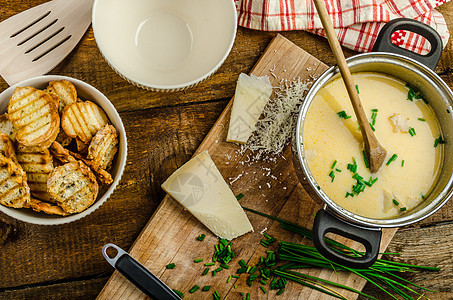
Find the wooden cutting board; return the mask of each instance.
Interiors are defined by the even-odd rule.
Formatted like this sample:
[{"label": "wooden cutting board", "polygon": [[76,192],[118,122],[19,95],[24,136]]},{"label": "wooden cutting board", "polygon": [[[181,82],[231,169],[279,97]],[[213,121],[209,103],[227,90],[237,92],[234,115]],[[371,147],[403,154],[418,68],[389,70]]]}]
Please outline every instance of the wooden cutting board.
[{"label": "wooden cutting board", "polygon": [[[252,299],[272,299],[276,297],[276,291],[269,291],[265,295],[259,288],[258,282],[251,287],[246,284],[246,275],[227,283],[227,278],[239,268],[238,262],[241,258],[250,265],[255,265],[261,255],[265,255],[268,249],[260,245],[263,230],[279,240],[308,244],[312,242],[281,228],[278,223],[263,217],[247,212],[255,231],[233,240],[232,249],[237,256],[230,263],[231,269],[218,272],[214,278],[210,273],[206,276],[200,276],[205,268],[204,262],[210,262],[213,254],[214,246],[219,241],[216,237],[177,202],[167,194],[129,251],[130,255],[144,265],[170,287],[185,293],[184,299],[212,299],[212,291],[217,291],[222,298],[235,299],[243,299],[239,292],[250,293]],[[251,152],[239,153],[240,146],[225,141],[232,102],[231,100],[196,152],[196,154],[207,149],[214,162],[235,194],[243,193],[245,195],[240,201],[241,205],[291,221],[308,228],[312,227],[315,212],[320,208],[308,195],[299,184],[291,162],[291,149],[287,146],[282,156],[274,160],[261,159],[253,161]],[[298,78],[302,81],[312,81],[328,68],[324,64],[282,36],[278,34],[270,43],[253,69],[251,73],[258,76],[268,75],[274,87],[285,85],[285,80],[292,81]],[[147,297],[120,274],[116,270],[99,295],[98,299],[143,299]],[[332,280],[349,286],[361,290],[365,284],[364,280],[354,275],[315,269],[306,269],[307,274]],[[282,295],[284,299],[317,299],[328,296],[312,289],[290,282]],[[383,231],[381,251],[385,249],[396,231],[392,229]],[[187,293],[195,284],[201,287],[210,285],[211,289],[208,293],[199,290],[192,294]],[[342,290],[338,290],[348,299],[356,299],[358,295]],[[176,269],[165,269],[168,263],[176,263]],[[202,233],[207,235],[202,243],[196,239]],[[203,258],[203,263],[194,263],[194,259]]]}]

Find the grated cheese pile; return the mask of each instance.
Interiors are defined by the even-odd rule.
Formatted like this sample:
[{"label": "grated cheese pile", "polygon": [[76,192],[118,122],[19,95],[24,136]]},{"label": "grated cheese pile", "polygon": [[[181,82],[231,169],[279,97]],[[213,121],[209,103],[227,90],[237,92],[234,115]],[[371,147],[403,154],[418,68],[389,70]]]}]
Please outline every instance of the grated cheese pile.
[{"label": "grated cheese pile", "polygon": [[303,82],[299,79],[286,84],[276,93],[276,97],[270,100],[263,110],[262,118],[258,120],[255,131],[244,146],[242,145],[241,151],[250,150],[257,153],[255,157],[257,160],[263,155],[279,155],[295,133],[295,127],[297,120],[299,109],[303,101],[305,92],[308,91],[309,82]]}]

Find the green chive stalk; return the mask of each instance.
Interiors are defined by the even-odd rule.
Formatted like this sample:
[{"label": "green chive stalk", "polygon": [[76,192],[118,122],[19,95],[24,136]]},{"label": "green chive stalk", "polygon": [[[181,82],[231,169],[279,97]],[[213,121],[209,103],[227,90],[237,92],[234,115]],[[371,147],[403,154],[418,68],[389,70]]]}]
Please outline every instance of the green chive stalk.
[{"label": "green chive stalk", "polygon": [[[295,271],[313,267],[330,269],[334,271],[347,271],[353,273],[369,282],[386,294],[394,299],[398,299],[394,294],[400,295],[403,299],[414,300],[408,293],[415,294],[418,300],[425,296],[414,289],[415,288],[430,292],[436,292],[415,284],[393,273],[394,272],[399,273],[425,271],[439,271],[440,268],[421,266],[395,262],[378,258],[375,263],[370,267],[366,269],[361,269],[349,268],[329,260],[320,254],[315,247],[288,242],[280,241],[278,250],[274,253],[274,251],[268,251],[268,258],[262,258],[258,264],[261,274],[270,273],[275,276],[270,282],[270,289],[273,290],[279,289],[278,293],[282,293],[286,284],[286,280],[290,280],[319,291],[339,299],[347,299],[339,293],[329,288],[331,286],[343,289],[363,296],[369,299],[376,299],[375,297],[339,283],[312,276]],[[243,207],[246,210],[265,217],[278,221],[283,228],[308,238],[312,239],[312,231],[299,225],[249,208]],[[326,237],[326,242],[331,245],[334,250],[353,256],[360,256],[365,254]],[[284,265],[276,266],[278,262],[288,262]],[[383,254],[394,254],[398,255],[400,253],[380,253]],[[267,273],[264,269],[268,269]]]}]

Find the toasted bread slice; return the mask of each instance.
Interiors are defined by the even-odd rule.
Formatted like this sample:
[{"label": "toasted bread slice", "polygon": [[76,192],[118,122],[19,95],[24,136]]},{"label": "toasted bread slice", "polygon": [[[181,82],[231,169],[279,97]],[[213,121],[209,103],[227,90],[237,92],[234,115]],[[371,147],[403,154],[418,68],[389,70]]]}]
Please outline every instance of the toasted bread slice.
[{"label": "toasted bread slice", "polygon": [[10,207],[18,208],[22,208],[25,204],[29,202],[30,198],[30,191],[27,183],[26,174],[20,165],[16,163],[10,158],[8,158],[0,154],[0,204]]},{"label": "toasted bread slice", "polygon": [[13,143],[11,139],[8,135],[5,134],[0,132],[0,154],[4,155],[5,157],[10,158],[15,162],[17,163],[17,161],[14,147]]},{"label": "toasted bread slice", "polygon": [[16,135],[17,131],[14,127],[11,121],[9,120],[8,115],[9,114],[5,113],[1,115],[0,116],[0,132],[5,134],[9,136],[14,143],[16,139]]},{"label": "toasted bread slice", "polygon": [[8,116],[14,126],[17,130],[16,138],[18,142],[26,146],[35,146],[48,147],[55,140],[60,128],[60,119],[56,102],[52,96],[45,92],[31,87],[17,87],[10,99],[8,107]]},{"label": "toasted bread slice", "polygon": [[32,195],[38,198],[38,199],[47,201],[54,202],[47,191],[47,180],[50,172],[54,169],[53,158],[48,149],[42,149],[35,147],[26,147],[19,144],[17,148],[17,160],[27,174],[27,181]]},{"label": "toasted bread slice", "polygon": [[64,211],[60,206],[42,201],[37,199],[31,198],[29,202],[23,207],[28,208],[32,208],[34,211],[39,212],[43,212],[47,214],[58,215],[65,216],[70,215]]},{"label": "toasted bread slice", "polygon": [[90,167],[90,168],[95,175],[98,180],[103,184],[111,184],[113,181],[112,175],[105,170],[97,168],[91,166],[91,161],[85,158],[81,155],[77,153],[72,152],[63,147],[58,142],[54,142],[49,149],[54,157],[60,162],[64,164],[69,162],[73,162],[79,160],[80,160]]},{"label": "toasted bread slice", "polygon": [[96,133],[90,144],[88,148],[88,152],[87,159],[91,160],[91,166],[105,170],[109,168],[118,149],[117,145],[118,143],[118,138],[116,130],[114,126],[110,125],[106,125]]},{"label": "toasted bread slice", "polygon": [[48,86],[46,90],[49,93],[56,96],[59,102],[59,112],[61,113],[65,107],[77,101],[77,92],[75,87],[70,81],[66,80],[61,80],[59,81],[51,81]]},{"label": "toasted bread slice", "polygon": [[99,188],[98,184],[94,175],[88,167],[82,161],[74,161],[55,168],[50,174],[47,182],[48,190],[51,196],[62,208],[67,213],[77,213],[84,210],[93,204],[97,196]]},{"label": "toasted bread slice", "polygon": [[77,102],[69,105],[62,111],[62,128],[67,135],[74,138],[79,138],[81,142],[88,144],[99,129],[108,124],[108,119],[104,111],[98,106],[92,102],[88,101],[83,102]]}]

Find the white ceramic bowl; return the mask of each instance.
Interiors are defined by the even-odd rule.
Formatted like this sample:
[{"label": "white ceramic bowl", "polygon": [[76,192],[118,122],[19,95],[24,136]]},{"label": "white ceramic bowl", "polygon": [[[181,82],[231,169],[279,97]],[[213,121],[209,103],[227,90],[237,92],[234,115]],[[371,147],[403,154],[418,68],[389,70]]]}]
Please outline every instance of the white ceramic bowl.
[{"label": "white ceramic bowl", "polygon": [[111,185],[104,189],[100,189],[98,197],[95,203],[83,212],[64,217],[35,212],[30,209],[23,209],[9,208],[0,204],[0,211],[16,219],[33,224],[46,225],[54,225],[68,223],[82,218],[88,215],[100,207],[110,196],[118,184],[123,172],[126,163],[127,153],[127,142],[125,130],[121,119],[115,108],[109,100],[98,90],[92,86],[86,83],[76,79],[64,76],[57,76],[50,75],[46,76],[40,76],[26,80],[8,88],[0,94],[0,113],[6,112],[10,96],[12,95],[16,87],[31,86],[40,89],[45,89],[49,81],[65,79],[73,83],[77,90],[78,96],[83,100],[89,100],[99,105],[104,110],[113,126],[116,128],[119,139],[119,148],[112,166],[111,174],[114,181]]},{"label": "white ceramic bowl", "polygon": [[237,15],[235,5],[232,0],[113,0],[94,0],[92,22],[95,39],[102,54],[110,66],[121,76],[130,82],[142,88],[159,91],[172,91],[183,90],[204,80],[218,70],[230,52],[234,42],[237,26]]}]

